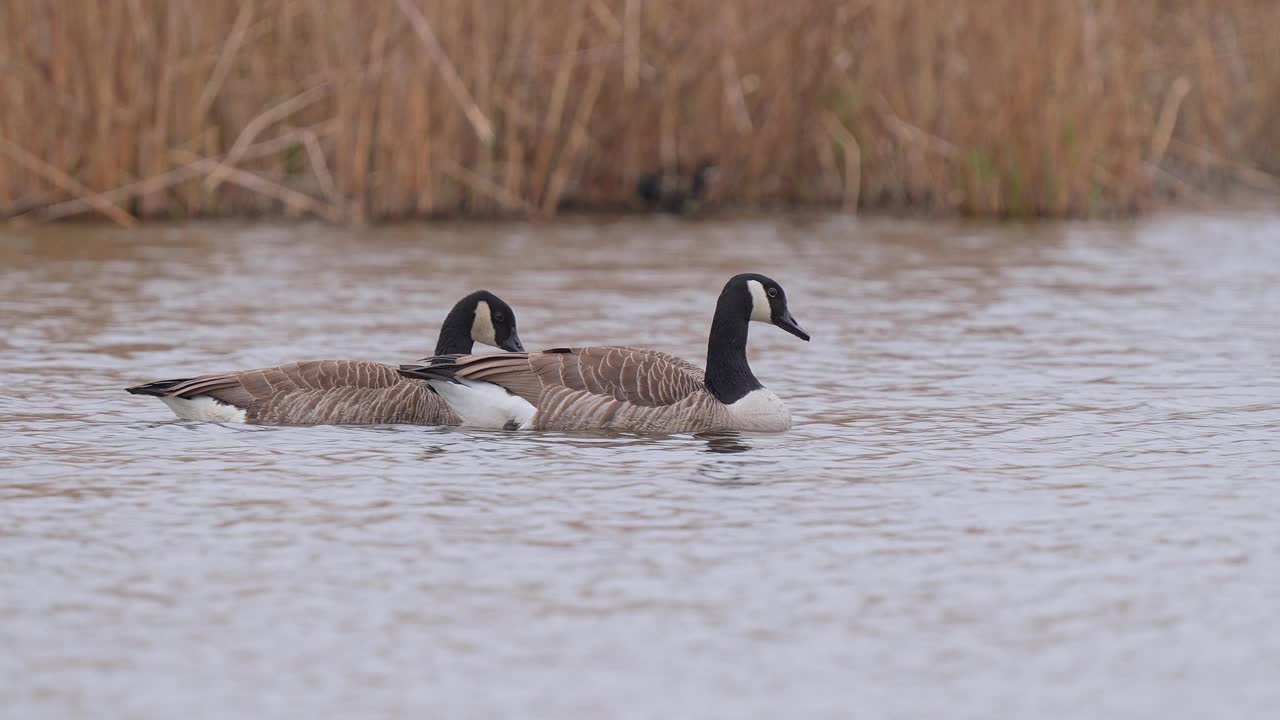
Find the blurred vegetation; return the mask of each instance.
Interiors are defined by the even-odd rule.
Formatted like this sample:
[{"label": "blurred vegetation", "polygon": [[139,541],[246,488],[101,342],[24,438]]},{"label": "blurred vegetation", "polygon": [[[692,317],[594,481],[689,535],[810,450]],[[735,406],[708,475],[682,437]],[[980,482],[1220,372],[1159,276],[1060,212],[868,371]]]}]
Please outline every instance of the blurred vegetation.
[{"label": "blurred vegetation", "polygon": [[859,2],[752,0],[242,0],[84,0],[75,4],[13,0],[1,4],[0,214],[44,221],[93,211],[128,225],[138,218],[265,214],[312,215],[336,222],[452,215],[552,215],[566,206],[605,209],[628,207],[641,174],[716,158],[721,169],[712,199],[727,206],[763,208],[800,205],[1004,216],[1070,216],[1134,212],[1168,200],[1208,203],[1240,190],[1276,195],[1280,165],[1280,3],[1273,0],[866,0]]}]

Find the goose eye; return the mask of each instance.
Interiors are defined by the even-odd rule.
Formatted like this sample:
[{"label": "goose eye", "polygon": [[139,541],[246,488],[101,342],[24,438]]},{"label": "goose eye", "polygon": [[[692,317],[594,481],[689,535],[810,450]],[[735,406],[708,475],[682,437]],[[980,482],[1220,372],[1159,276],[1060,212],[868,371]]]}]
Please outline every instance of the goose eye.
[{"label": "goose eye", "polygon": [[770,287],[767,291],[768,296],[771,298],[776,298],[778,293],[777,287]]},{"label": "goose eye", "polygon": [[500,323],[505,322],[505,315],[500,311],[494,313],[493,318],[494,321]]}]

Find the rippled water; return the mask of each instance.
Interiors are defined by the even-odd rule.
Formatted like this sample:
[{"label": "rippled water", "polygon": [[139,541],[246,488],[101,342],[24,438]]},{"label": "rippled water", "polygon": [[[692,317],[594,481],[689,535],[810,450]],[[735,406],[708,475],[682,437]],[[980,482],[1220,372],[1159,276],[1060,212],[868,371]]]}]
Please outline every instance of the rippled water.
[{"label": "rippled water", "polygon": [[[1280,487],[1280,218],[1173,216],[1139,223],[994,226],[821,218],[719,222],[573,221],[546,226],[457,224],[350,231],[310,227],[199,225],[124,232],[87,225],[0,232],[0,708],[11,718],[557,717],[804,717],[1271,718],[1280,703]],[[161,403],[121,391],[138,382],[319,357],[413,360],[429,352],[446,309],[465,291],[485,286],[515,306],[526,346],[634,342],[702,361],[712,305],[725,278],[748,269],[779,279],[813,343],[756,325],[749,349],[757,376],[790,405],[797,427],[784,435],[704,438],[564,435],[387,427],[272,428],[179,423]]]}]

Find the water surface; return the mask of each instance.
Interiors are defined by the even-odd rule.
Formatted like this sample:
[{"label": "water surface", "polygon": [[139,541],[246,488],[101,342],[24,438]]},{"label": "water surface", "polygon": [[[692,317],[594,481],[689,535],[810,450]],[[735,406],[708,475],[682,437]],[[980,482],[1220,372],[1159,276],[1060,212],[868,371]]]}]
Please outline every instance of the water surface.
[{"label": "water surface", "polygon": [[[994,226],[819,217],[709,222],[572,220],[551,225],[427,225],[353,231],[307,226],[196,225],[127,231],[76,225],[0,232],[0,709],[13,718],[557,717],[1270,718],[1280,704],[1280,490],[1280,217],[1172,216],[1134,223]],[[749,351],[757,376],[789,404],[797,427],[785,435],[706,438],[564,435],[405,427],[266,428],[177,422],[160,402],[121,391],[138,382],[315,358],[417,359],[430,351],[443,314],[465,292],[484,286],[514,305],[526,346],[642,343],[702,362],[713,303],[725,278],[745,270],[779,279],[812,344],[757,324]]]}]

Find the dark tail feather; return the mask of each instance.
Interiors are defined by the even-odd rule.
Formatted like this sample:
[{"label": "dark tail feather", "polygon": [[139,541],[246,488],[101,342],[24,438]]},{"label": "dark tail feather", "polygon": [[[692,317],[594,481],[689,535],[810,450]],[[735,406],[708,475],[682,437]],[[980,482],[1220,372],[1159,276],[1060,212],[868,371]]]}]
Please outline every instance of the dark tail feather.
[{"label": "dark tail feather", "polygon": [[454,375],[459,366],[451,361],[451,357],[446,359],[438,357],[432,358],[433,364],[414,364],[400,365],[398,370],[400,375],[407,378],[422,380],[436,379],[456,382]]},{"label": "dark tail feather", "polygon": [[177,379],[158,381],[132,387],[126,388],[126,391],[131,394],[161,397],[169,396],[169,391],[175,386],[188,381],[189,378]]}]

